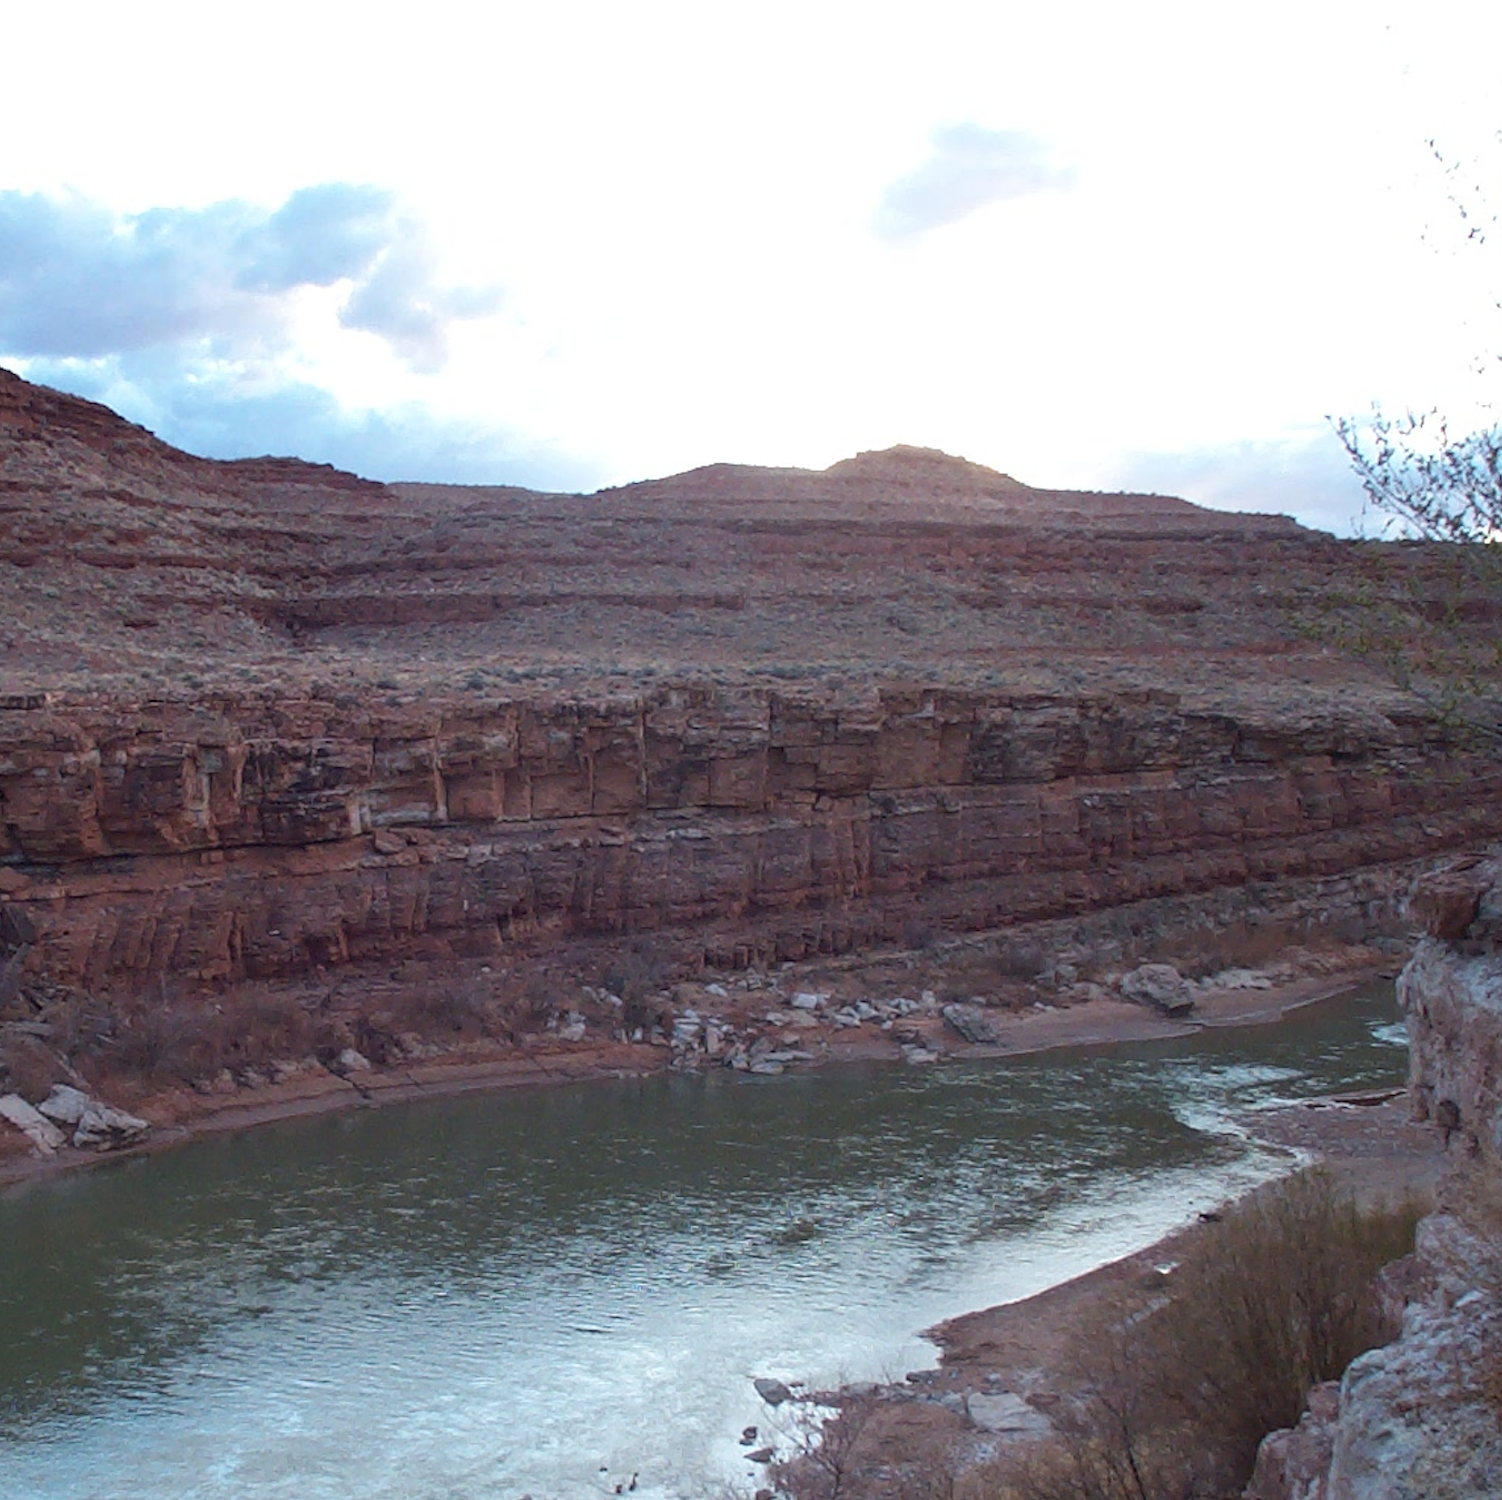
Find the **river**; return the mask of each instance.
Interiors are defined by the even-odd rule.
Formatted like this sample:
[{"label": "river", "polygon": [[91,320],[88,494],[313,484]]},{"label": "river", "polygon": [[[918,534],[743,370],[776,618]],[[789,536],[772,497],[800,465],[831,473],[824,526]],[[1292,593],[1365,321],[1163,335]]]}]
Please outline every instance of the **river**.
[{"label": "river", "polygon": [[775,1078],[668,1076],[434,1100],[271,1126],[0,1193],[0,1495],[45,1500],[453,1500],[609,1495],[635,1473],[643,1500],[698,1495],[754,1478],[735,1441],[742,1425],[769,1421],[749,1382],[757,1374],[822,1382],[894,1375],[935,1362],[920,1330],[949,1315],[1027,1295],[1148,1242],[1197,1211],[1279,1170],[1284,1160],[1232,1128],[1231,1112],[1282,1100],[1402,1081],[1407,1057],[1390,985],[1374,985],[1275,1026],[1211,1031],[1178,1041],[934,1067],[840,1066]]}]

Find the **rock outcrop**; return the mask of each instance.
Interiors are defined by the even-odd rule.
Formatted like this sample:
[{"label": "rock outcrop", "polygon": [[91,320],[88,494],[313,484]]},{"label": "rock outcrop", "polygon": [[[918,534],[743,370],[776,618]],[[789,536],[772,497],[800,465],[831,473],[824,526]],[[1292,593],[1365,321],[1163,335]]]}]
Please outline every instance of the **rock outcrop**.
[{"label": "rock outcrop", "polygon": [[1327,722],[1286,728],[1281,756],[1271,758],[1269,725],[1252,753],[1246,725],[1154,698],[1028,703],[991,695],[885,690],[855,705],[778,695],[666,689],[638,699],[464,706],[420,717],[352,703],[215,699],[195,704],[68,703],[0,715],[0,902],[35,935],[30,963],[59,980],[96,990],[174,975],[212,981],[282,977],[349,962],[412,956],[485,958],[565,937],[684,932],[721,963],[784,959],[897,939],[917,915],[950,930],[978,930],[1160,897],[1349,871],[1477,840],[1495,829],[1502,801],[1475,795],[1478,784],[1502,788],[1496,769],[1478,766],[1463,798],[1413,748],[1360,740]]},{"label": "rock outcrop", "polygon": [[[111,997],[170,979],[215,990],[247,979],[280,984],[408,958],[474,964],[654,933],[675,955],[729,967],[1106,911],[1135,901],[1255,901],[1299,882],[1342,882],[1380,904],[1405,863],[1502,834],[1502,770],[1454,742],[1423,707],[1295,629],[1356,554],[1281,517],[1216,514],[1170,497],[1049,492],[931,450],[893,448],[814,471],[720,466],[589,496],[372,482],[288,459],[216,463],[179,453],[104,409],[0,373],[0,590],[8,604],[0,662],[0,1017],[30,985]],[[1422,586],[1422,552],[1394,553]]]},{"label": "rock outcrop", "polygon": [[1411,1281],[1424,1290],[1405,1310],[1400,1338],[1359,1358],[1346,1370],[1335,1401],[1325,1387],[1317,1391],[1298,1430],[1271,1435],[1264,1443],[1247,1500],[1480,1500],[1502,1494],[1502,1082],[1502,856],[1456,863],[1425,882],[1414,901],[1430,930],[1399,980],[1412,1038],[1411,1091],[1418,1115],[1444,1131],[1454,1160],[1436,1212],[1420,1225]]}]

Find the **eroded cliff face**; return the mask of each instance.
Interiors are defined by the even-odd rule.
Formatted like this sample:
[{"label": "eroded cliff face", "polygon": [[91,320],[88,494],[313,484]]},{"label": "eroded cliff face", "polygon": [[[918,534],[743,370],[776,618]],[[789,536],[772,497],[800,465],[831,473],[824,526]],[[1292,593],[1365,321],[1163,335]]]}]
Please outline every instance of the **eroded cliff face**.
[{"label": "eroded cliff face", "polygon": [[839,703],[770,693],[668,690],[596,701],[459,705],[424,716],[345,705],[219,698],[199,704],[62,704],[0,711],[0,899],[36,927],[36,963],[55,979],[98,991],[170,975],[213,981],[290,976],[359,959],[498,956],[565,937],[667,933],[702,949],[711,962],[733,967],[898,940],[915,919],[960,932],[1052,918],[1135,901],[1378,866],[1478,840],[1499,829],[1502,775],[1484,761],[1467,767],[1465,781],[1409,727],[1373,716],[1261,722],[1188,707],[1164,693],[1069,701],[958,693],[882,691]]},{"label": "eroded cliff face", "polygon": [[371,483],[286,459],[217,464],[176,452],[106,410],[0,374],[0,577],[10,609],[0,670],[0,888],[3,983],[49,982],[99,995],[135,993],[164,976],[212,988],[245,979],[281,982],[409,957],[472,963],[654,933],[679,957],[731,967],[899,941],[915,932],[968,933],[1167,899],[1371,873],[1502,833],[1502,772],[1458,747],[1410,701],[1292,627],[1356,554],[1277,516],[1222,516],[1168,497],[1048,492],[930,450],[896,449],[814,471],[720,467],[589,496]]}]

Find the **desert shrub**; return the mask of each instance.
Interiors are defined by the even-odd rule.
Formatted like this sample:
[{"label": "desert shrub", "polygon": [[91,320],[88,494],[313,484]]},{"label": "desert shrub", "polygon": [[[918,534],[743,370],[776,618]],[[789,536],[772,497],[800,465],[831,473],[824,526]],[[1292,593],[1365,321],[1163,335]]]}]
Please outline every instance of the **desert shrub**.
[{"label": "desert shrub", "polygon": [[1267,1432],[1296,1423],[1311,1385],[1338,1377],[1357,1355],[1388,1340],[1397,1331],[1386,1326],[1373,1278],[1382,1265],[1411,1250],[1418,1209],[1412,1204],[1364,1212],[1321,1170],[1292,1175],[1234,1207],[1180,1268],[1174,1296],[1153,1321],[1164,1398],[1196,1430],[1212,1438],[1234,1470],[1249,1472],[1260,1440]]},{"label": "desert shrub", "polygon": [[997,971],[1004,977],[1029,981],[1036,979],[1047,965],[1048,957],[1043,948],[1033,943],[1008,943],[996,958]]},{"label": "desert shrub", "polygon": [[1200,979],[1231,968],[1259,969],[1273,965],[1286,956],[1289,949],[1307,938],[1307,929],[1273,922],[1257,923],[1239,920],[1225,926],[1196,933],[1192,944],[1183,946],[1183,951],[1175,950],[1170,958],[1186,977]]},{"label": "desert shrub", "polygon": [[164,982],[145,994],[118,1003],[108,1030],[91,1032],[80,1045],[79,1060],[93,1075],[127,1077],[149,1085],[164,1086],[214,1077],[222,1070],[240,1071],[307,1054],[313,1047],[315,1027],[309,1011],[296,997],[257,987],[249,987],[217,997],[193,994]]},{"label": "desert shrub", "polygon": [[224,1052],[243,1061],[244,1065],[257,1066],[273,1060],[293,1058],[306,1054],[311,1044],[313,1025],[309,1010],[294,996],[259,990],[239,991],[219,1004],[212,1013],[210,1036]]},{"label": "desert shrub", "polygon": [[875,1397],[847,1394],[831,1415],[826,1408],[791,1403],[791,1450],[769,1470],[776,1494],[791,1500],[836,1500],[862,1492],[860,1482],[871,1423],[878,1409]]},{"label": "desert shrub", "polygon": [[472,1038],[495,1035],[502,1027],[499,1006],[490,986],[481,977],[473,976],[452,982],[424,985],[404,998],[397,1010],[396,1021],[400,1029],[413,1031],[422,1035]]},{"label": "desert shrub", "polygon": [[158,985],[148,994],[123,1002],[116,1008],[112,1030],[99,1039],[88,1060],[92,1072],[129,1076],[146,1083],[191,1082],[194,1078],[218,1071],[212,1064],[214,1052],[203,1007],[165,985]]},{"label": "desert shrub", "polygon": [[1420,1208],[1413,1202],[1363,1211],[1321,1171],[1297,1174],[1250,1196],[1199,1237],[1164,1289],[1104,1327],[1091,1328],[1074,1356],[1079,1398],[1061,1420],[1059,1437],[989,1492],[999,1500],[1185,1500],[1239,1493],[1250,1473],[1260,1441],[1270,1431],[1296,1423],[1311,1385],[1338,1377],[1353,1358],[1392,1337],[1374,1281],[1380,1267],[1410,1250]]},{"label": "desert shrub", "polygon": [[492,1023],[495,1034],[505,1033],[513,1042],[521,1035],[543,1031],[556,1011],[559,992],[557,985],[545,975],[536,973],[519,986],[512,986],[497,1003]]},{"label": "desert shrub", "polygon": [[0,1054],[0,1092],[15,1092],[34,1105],[46,1098],[55,1083],[66,1081],[66,1072],[58,1055],[39,1040],[25,1036],[12,1036],[7,1038]]},{"label": "desert shrub", "polygon": [[623,1002],[621,1022],[628,1035],[639,1027],[648,1027],[657,1021],[657,1009],[651,998],[669,983],[673,970],[666,958],[648,943],[638,940],[612,958],[603,971],[601,981],[606,990],[620,997]]},{"label": "desert shrub", "polygon": [[925,951],[933,947],[938,940],[940,933],[938,925],[931,920],[919,917],[908,918],[903,927],[903,946],[910,950]]}]

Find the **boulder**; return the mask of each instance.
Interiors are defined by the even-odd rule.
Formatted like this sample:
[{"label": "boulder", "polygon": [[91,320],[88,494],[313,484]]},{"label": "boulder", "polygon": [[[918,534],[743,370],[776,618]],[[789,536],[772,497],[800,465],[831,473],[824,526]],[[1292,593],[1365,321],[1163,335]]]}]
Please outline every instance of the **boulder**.
[{"label": "boulder", "polygon": [[753,1383],[759,1397],[770,1406],[776,1407],[791,1399],[793,1394],[786,1384],[774,1378],[766,1377],[755,1377]]},{"label": "boulder", "polygon": [[73,1137],[73,1144],[79,1147],[103,1151],[119,1149],[139,1143],[150,1134],[149,1122],[98,1101],[91,1101],[79,1121]]},{"label": "boulder", "polygon": [[1001,1034],[995,1023],[979,1005],[953,1003],[943,1006],[942,1013],[945,1022],[967,1042],[978,1044],[995,1044],[1001,1042]]},{"label": "boulder", "polygon": [[1120,983],[1121,992],[1126,998],[1172,1016],[1187,1014],[1194,1006],[1193,988],[1172,964],[1150,963],[1142,965],[1123,976]]},{"label": "boulder", "polygon": [[976,1427],[993,1434],[1014,1438],[1041,1436],[1051,1430],[1052,1425],[1048,1417],[1034,1408],[1021,1396],[1009,1391],[993,1394],[970,1394],[967,1403],[968,1415]]},{"label": "boulder", "polygon": [[1305,1412],[1296,1427],[1277,1430],[1264,1438],[1258,1449],[1254,1472],[1242,1500],[1327,1500],[1329,1471],[1334,1449],[1335,1425],[1339,1410],[1339,1382],[1328,1382],[1311,1388]]},{"label": "boulder", "polygon": [[66,1141],[63,1132],[20,1095],[13,1093],[0,1096],[0,1118],[8,1121],[28,1136],[39,1154],[52,1155]]},{"label": "boulder", "polygon": [[41,1113],[56,1124],[76,1127],[92,1103],[90,1097],[80,1089],[67,1085],[59,1084],[54,1086],[50,1094],[38,1107]]}]

